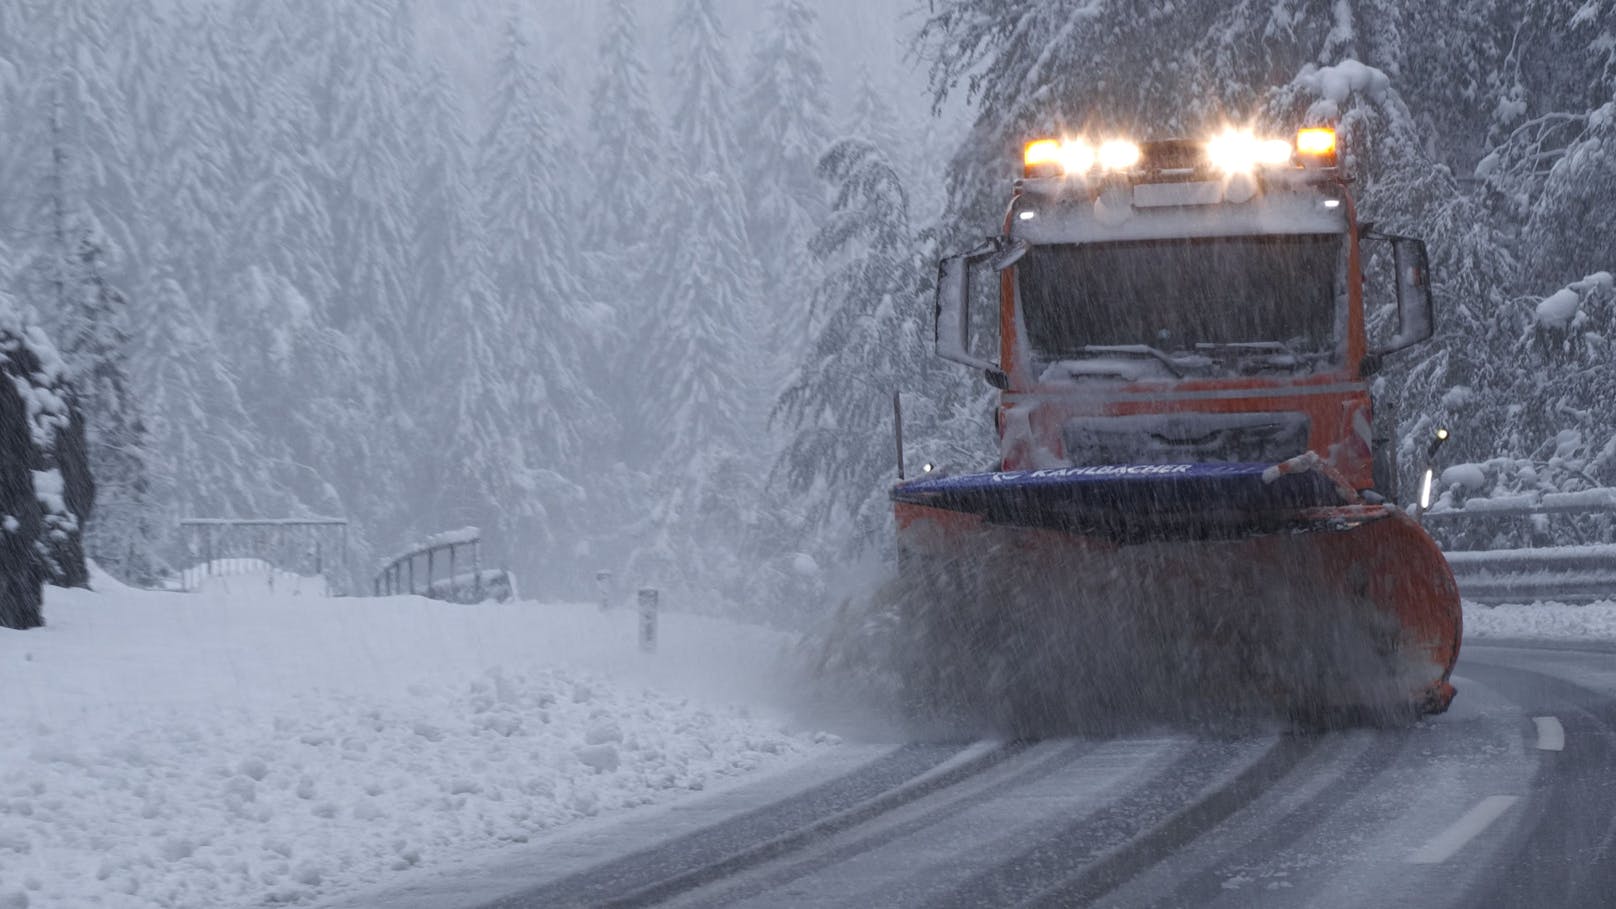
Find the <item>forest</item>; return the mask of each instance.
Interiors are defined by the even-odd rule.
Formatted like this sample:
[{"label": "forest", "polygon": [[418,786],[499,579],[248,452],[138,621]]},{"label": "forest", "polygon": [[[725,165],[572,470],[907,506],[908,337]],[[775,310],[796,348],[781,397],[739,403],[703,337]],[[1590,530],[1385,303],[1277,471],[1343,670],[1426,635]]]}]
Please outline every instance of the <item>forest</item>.
[{"label": "forest", "polygon": [[[1446,497],[1616,486],[1616,5],[1609,0],[1281,0],[1275,1],[905,0],[887,5],[909,37],[890,49],[928,94],[868,74],[849,92],[829,87],[821,3],[771,0],[761,27],[733,34],[715,0],[677,0],[666,24],[632,0],[593,4],[584,40],[541,2],[511,5],[495,27],[484,84],[467,88],[420,39],[420,11],[408,0],[9,0],[0,18],[0,328],[49,336],[83,411],[97,506],[84,531],[88,555],[117,578],[148,585],[195,560],[177,526],[186,517],[346,516],[357,574],[412,538],[477,525],[531,595],[583,596],[598,568],[666,588],[679,605],[789,624],[813,617],[855,565],[889,556],[893,392],[903,394],[910,460],[977,468],[992,459],[991,387],[930,357],[934,261],[997,229],[1026,138],[1088,128],[1147,138],[1205,135],[1229,122],[1281,131],[1326,120],[1341,130],[1363,219],[1429,242],[1439,309],[1439,336],[1380,375],[1409,473],[1436,427],[1452,429],[1447,459]],[[1603,517],[1546,525],[1466,525],[1486,543],[1608,539]],[[562,66],[557,46],[587,40],[591,67]]]}]

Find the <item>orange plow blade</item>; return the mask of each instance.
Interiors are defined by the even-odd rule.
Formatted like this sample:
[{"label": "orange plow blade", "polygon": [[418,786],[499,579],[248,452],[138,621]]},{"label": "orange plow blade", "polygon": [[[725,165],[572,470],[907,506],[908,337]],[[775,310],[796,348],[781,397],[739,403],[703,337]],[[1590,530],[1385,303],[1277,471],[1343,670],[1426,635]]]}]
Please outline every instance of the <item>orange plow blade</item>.
[{"label": "orange plow blade", "polygon": [[1270,715],[1308,723],[1402,722],[1445,709],[1455,693],[1448,681],[1459,649],[1461,615],[1457,588],[1442,554],[1415,521],[1393,507],[1360,505],[1314,509],[1288,527],[1242,536],[1119,540],[1044,526],[1015,526],[974,513],[899,501],[897,508],[902,556],[900,579],[886,597],[899,629],[894,661],[909,704],[920,711],[959,713],[1015,733],[1040,734],[1164,721],[1209,721]]}]

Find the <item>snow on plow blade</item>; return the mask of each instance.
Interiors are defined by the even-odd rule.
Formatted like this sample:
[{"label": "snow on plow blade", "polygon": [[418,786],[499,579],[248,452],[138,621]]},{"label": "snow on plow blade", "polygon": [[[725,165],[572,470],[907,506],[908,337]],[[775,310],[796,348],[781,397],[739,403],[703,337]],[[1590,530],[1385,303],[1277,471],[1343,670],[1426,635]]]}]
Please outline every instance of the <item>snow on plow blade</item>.
[{"label": "snow on plow blade", "polygon": [[1270,711],[1309,722],[1404,717],[1443,711],[1454,694],[1448,680],[1459,649],[1460,611],[1457,589],[1441,552],[1415,521],[1391,506],[1365,505],[1323,470],[1284,472],[1260,463],[1099,467],[978,474],[913,481],[893,489],[904,561],[895,602],[904,637],[898,669],[912,698],[971,712],[1016,732],[1039,733],[1139,716],[1167,719]]},{"label": "snow on plow blade", "polygon": [[918,480],[900,485],[892,492],[893,501],[977,515],[992,524],[1059,529],[1125,541],[1251,535],[1316,520],[1314,509],[1347,506],[1349,501],[1328,476],[1312,469],[1280,474],[1273,464],[1153,464],[1063,468],[978,474]]}]

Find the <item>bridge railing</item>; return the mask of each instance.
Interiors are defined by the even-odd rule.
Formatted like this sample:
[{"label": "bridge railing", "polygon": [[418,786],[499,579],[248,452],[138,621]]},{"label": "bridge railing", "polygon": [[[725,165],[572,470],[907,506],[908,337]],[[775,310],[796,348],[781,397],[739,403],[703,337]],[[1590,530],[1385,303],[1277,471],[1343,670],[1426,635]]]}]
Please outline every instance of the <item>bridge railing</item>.
[{"label": "bridge railing", "polygon": [[[1458,550],[1444,552],[1464,598],[1489,604],[1547,600],[1577,603],[1616,598],[1616,544],[1599,544],[1489,550]],[[1616,488],[1597,488],[1565,493],[1524,494],[1505,497],[1468,499],[1461,508],[1434,508],[1423,513],[1422,521],[1446,522],[1485,518],[1511,518],[1562,515],[1616,514]]]},{"label": "bridge railing", "polygon": [[275,574],[321,579],[324,593],[340,595],[347,586],[347,519],[318,517],[314,518],[192,518],[179,521],[188,562],[176,579],[180,590],[191,592],[199,590],[213,577],[265,576],[272,585]]},{"label": "bridge railing", "polygon": [[467,527],[434,535],[413,545],[380,565],[373,582],[373,593],[377,596],[417,594],[444,601],[463,603],[478,603],[490,599],[505,601],[516,598],[515,579],[507,569],[483,569],[479,528]]}]

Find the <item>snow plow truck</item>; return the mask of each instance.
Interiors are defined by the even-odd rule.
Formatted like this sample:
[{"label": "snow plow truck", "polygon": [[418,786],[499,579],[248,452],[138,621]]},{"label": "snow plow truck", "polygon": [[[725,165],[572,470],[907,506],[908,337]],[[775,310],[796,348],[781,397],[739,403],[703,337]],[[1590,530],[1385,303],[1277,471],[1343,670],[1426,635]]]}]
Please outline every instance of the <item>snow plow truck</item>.
[{"label": "snow plow truck", "polygon": [[1376,420],[1373,378],[1390,355],[1431,338],[1434,307],[1423,241],[1378,233],[1358,219],[1333,129],[1308,127],[1285,139],[1232,129],[1207,140],[1042,139],[1029,143],[1000,233],[940,264],[936,308],[937,354],[979,371],[997,391],[998,469],[958,475],[934,469],[893,487],[900,557],[898,669],[908,697],[978,709],[1029,732],[1128,716],[1213,716],[1250,708],[1312,722],[1403,720],[1447,709],[1460,640],[1461,606],[1453,577],[1437,545],[1399,503],[1394,435]]}]

